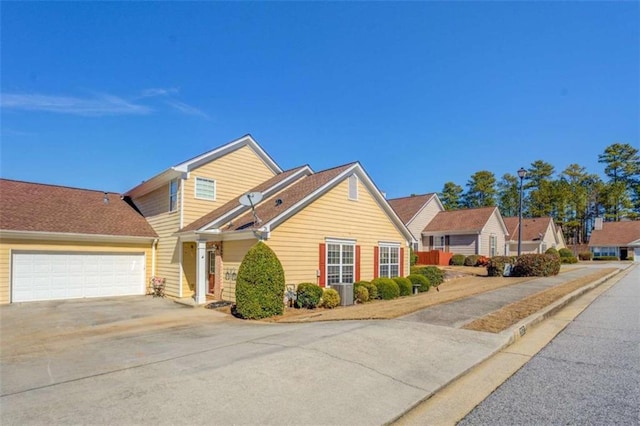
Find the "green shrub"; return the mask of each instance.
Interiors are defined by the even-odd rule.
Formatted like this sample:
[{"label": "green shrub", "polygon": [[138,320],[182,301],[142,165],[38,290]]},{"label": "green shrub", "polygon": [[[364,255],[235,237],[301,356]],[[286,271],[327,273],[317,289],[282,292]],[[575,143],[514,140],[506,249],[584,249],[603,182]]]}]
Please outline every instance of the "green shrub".
[{"label": "green shrub", "polygon": [[463,266],[465,261],[465,255],[461,254],[454,254],[451,259],[450,261],[450,265],[459,266]]},{"label": "green shrub", "polygon": [[260,241],[248,250],[239,267],[237,276],[235,293],[236,301],[235,312],[244,319],[259,319],[282,314],[284,310],[285,277],[282,266],[276,255],[264,242]]},{"label": "green shrub", "polygon": [[545,252],[545,254],[552,255],[558,257],[560,257],[559,251],[552,247],[550,248],[548,248]]},{"label": "green shrub", "polygon": [[381,278],[376,278],[370,283],[374,284],[377,289],[378,293],[378,298],[386,300],[394,299],[398,297],[400,292],[398,285],[395,281],[389,278],[379,277]]},{"label": "green shrub", "polygon": [[561,256],[560,259],[561,263],[564,264],[573,264],[578,263],[578,258],[574,257],[576,256],[565,257]]},{"label": "green shrub", "polygon": [[322,306],[326,308],[330,309],[334,308],[340,304],[340,298],[339,294],[336,290],[331,288],[328,288],[324,290],[322,297]]},{"label": "green shrub", "polygon": [[420,292],[426,292],[429,290],[430,286],[429,280],[424,275],[420,274],[412,274],[407,277],[412,284],[412,286],[415,285],[420,285],[419,289],[417,290]]},{"label": "green shrub", "polygon": [[411,282],[411,281],[406,278],[402,277],[396,277],[392,279],[395,281],[399,288],[399,295],[402,296],[407,296],[412,294],[412,290],[413,286]]},{"label": "green shrub", "polygon": [[321,299],[323,295],[323,289],[317,285],[313,283],[300,283],[297,287],[297,292],[296,307],[300,308],[315,309],[320,303]]},{"label": "green shrub", "polygon": [[369,293],[366,287],[362,285],[358,285],[360,286],[354,286],[354,297],[355,303],[365,303],[370,300],[369,299]]},{"label": "green shrub", "polygon": [[504,271],[505,265],[510,264],[514,265],[516,258],[515,256],[493,256],[489,261],[487,267],[487,272],[488,276],[504,276]]},{"label": "green shrub", "polygon": [[369,296],[368,300],[373,300],[378,298],[378,292],[376,286],[370,282],[366,281],[359,281],[355,283],[354,284],[354,299],[356,295],[355,292],[357,287],[360,286],[364,286],[368,291],[368,296]]},{"label": "green shrub", "polygon": [[592,259],[593,255],[590,251],[588,252],[580,252],[578,255],[579,260],[585,261],[589,261]]},{"label": "green shrub", "polygon": [[512,271],[512,275],[521,277],[540,276],[546,276],[557,275],[560,270],[560,259],[558,254],[558,256],[551,254],[525,254],[518,257]]},{"label": "green shrub", "polygon": [[414,266],[417,262],[418,260],[418,256],[414,251],[412,247],[410,249],[410,266]]},{"label": "green shrub", "polygon": [[464,261],[464,266],[476,266],[480,257],[481,256],[475,255],[470,255],[466,257]]},{"label": "green shrub", "polygon": [[620,259],[616,256],[594,256],[593,259],[595,261],[617,261]]},{"label": "green shrub", "polygon": [[445,272],[439,268],[435,266],[427,266],[422,274],[425,275],[429,281],[431,287],[437,287],[444,282]]},{"label": "green shrub", "polygon": [[573,252],[570,250],[566,248],[562,248],[558,250],[559,255],[561,258],[565,258],[574,257]]}]

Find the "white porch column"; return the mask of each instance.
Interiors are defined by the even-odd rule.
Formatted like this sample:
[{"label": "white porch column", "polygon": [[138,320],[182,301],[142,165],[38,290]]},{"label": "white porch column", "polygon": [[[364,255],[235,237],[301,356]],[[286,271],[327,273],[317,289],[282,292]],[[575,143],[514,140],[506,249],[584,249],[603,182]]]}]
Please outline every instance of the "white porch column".
[{"label": "white porch column", "polygon": [[206,258],[206,241],[197,241],[197,249],[196,272],[196,284],[195,301],[196,305],[204,304],[206,301],[207,281]]}]

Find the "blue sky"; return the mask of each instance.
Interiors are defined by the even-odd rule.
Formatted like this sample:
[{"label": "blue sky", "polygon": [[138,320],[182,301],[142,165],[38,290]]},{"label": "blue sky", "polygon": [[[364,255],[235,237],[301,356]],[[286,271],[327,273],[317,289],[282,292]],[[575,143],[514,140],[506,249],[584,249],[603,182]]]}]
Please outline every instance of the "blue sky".
[{"label": "blue sky", "polygon": [[499,178],[539,159],[553,164],[558,172],[575,162],[600,175],[604,169],[596,160],[605,147],[617,141],[640,147],[640,7],[638,2],[305,2],[245,2],[35,3],[2,2],[1,13],[1,120],[0,175],[5,178],[123,192],[169,167],[250,132],[283,169],[309,163],[315,171],[359,160],[388,197],[440,191],[447,180],[464,186],[471,175],[480,170],[491,170]]}]

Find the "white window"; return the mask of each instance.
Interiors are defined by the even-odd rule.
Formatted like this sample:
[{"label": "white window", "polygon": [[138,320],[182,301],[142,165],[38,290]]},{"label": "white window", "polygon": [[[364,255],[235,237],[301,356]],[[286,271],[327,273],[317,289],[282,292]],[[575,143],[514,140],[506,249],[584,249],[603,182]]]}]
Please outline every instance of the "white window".
[{"label": "white window", "polygon": [[618,252],[616,247],[592,247],[591,250],[594,256],[618,256]]},{"label": "white window", "polygon": [[170,182],[169,191],[169,211],[171,212],[176,211],[177,207],[178,184],[178,179],[174,179]]},{"label": "white window", "polygon": [[349,191],[348,198],[351,200],[358,200],[358,177],[355,175],[351,175],[349,178]]},{"label": "white window", "polygon": [[216,255],[215,251],[208,251],[208,256],[209,274],[215,274],[215,255]]},{"label": "white window", "polygon": [[399,276],[399,246],[395,245],[379,245],[379,276],[382,277],[393,278]]},{"label": "white window", "polygon": [[342,242],[334,241],[327,243],[327,285],[342,283],[353,283],[355,274],[355,242]]},{"label": "white window", "polygon": [[497,236],[493,235],[491,235],[489,240],[490,246],[490,257],[493,257],[497,255],[496,250],[497,252]]},{"label": "white window", "polygon": [[437,250],[444,251],[445,247],[445,236],[441,235],[443,236],[434,236],[434,245],[433,250]]},{"label": "white window", "polygon": [[215,180],[199,177],[195,177],[195,198],[199,199],[208,200],[216,200],[216,182]]}]

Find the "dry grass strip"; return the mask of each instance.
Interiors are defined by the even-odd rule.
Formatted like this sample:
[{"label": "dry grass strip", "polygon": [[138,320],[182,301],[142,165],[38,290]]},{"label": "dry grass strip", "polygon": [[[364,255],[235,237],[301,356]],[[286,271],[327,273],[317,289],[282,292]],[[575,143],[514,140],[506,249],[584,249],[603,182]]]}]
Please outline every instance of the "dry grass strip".
[{"label": "dry grass strip", "polygon": [[599,279],[616,270],[615,268],[609,268],[600,270],[592,274],[540,292],[506,306],[490,314],[466,324],[463,328],[469,330],[498,333],[546,307],[570,293],[590,283]]}]

